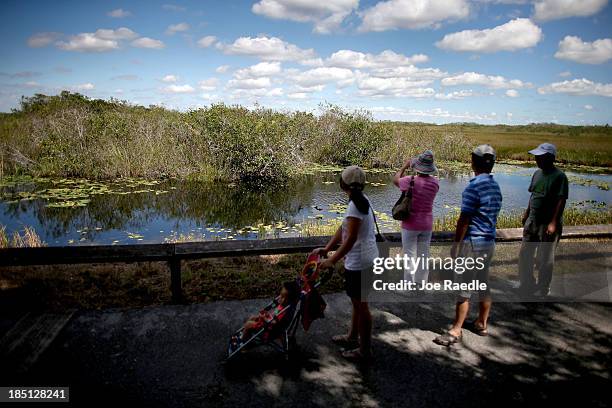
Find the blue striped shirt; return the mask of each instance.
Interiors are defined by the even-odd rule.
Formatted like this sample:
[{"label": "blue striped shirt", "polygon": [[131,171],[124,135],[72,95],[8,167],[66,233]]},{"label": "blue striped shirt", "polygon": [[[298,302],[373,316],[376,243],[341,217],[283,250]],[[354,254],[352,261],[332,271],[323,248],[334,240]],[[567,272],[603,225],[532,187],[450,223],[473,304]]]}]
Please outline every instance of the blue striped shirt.
[{"label": "blue striped shirt", "polygon": [[465,239],[488,240],[486,241],[495,240],[497,218],[501,208],[502,198],[500,187],[491,174],[483,173],[471,179],[462,194],[462,201],[461,212],[472,216]]}]

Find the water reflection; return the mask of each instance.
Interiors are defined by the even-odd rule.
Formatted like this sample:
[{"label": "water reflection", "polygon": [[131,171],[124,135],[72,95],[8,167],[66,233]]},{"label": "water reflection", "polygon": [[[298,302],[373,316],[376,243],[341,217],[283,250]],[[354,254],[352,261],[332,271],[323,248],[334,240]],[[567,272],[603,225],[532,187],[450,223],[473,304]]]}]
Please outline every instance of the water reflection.
[{"label": "water reflection", "polygon": [[[255,189],[239,184],[190,182],[170,180],[146,188],[138,187],[117,192],[90,195],[81,207],[55,208],[47,206],[48,201],[37,197],[35,192],[50,188],[48,183],[33,182],[0,187],[3,200],[0,204],[0,224],[6,225],[8,234],[31,225],[49,245],[146,242],[161,242],[172,236],[196,234],[198,239],[212,239],[220,237],[245,238],[256,238],[258,229],[270,224],[282,223],[282,232],[295,235],[298,230],[291,227],[313,218],[332,218],[340,216],[333,206],[346,203],[346,197],[337,184],[339,174],[331,172],[304,176],[286,185]],[[504,198],[503,207],[506,211],[520,209],[526,205],[529,195],[527,188],[533,169],[514,166],[499,166],[495,175],[501,187]],[[570,203],[588,200],[610,203],[610,192],[600,188],[602,183],[611,182],[612,176],[569,173],[570,179]],[[468,173],[452,173],[440,179],[440,191],[434,204],[434,215],[438,217],[459,207],[462,191],[469,179]],[[391,181],[392,173],[369,173],[366,191],[375,209],[388,214],[399,193]],[[32,192],[31,199],[13,200],[17,194],[27,197]],[[580,183],[584,178],[596,181],[601,184]]]}]

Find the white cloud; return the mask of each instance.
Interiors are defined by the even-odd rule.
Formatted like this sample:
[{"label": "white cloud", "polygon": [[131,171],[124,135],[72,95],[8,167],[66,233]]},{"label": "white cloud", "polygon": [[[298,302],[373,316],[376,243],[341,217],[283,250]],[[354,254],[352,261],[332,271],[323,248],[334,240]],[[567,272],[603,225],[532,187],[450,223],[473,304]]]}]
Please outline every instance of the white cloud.
[{"label": "white cloud", "polygon": [[228,81],[227,85],[229,88],[242,89],[256,89],[267,88],[271,86],[271,82],[270,78],[266,77],[261,77],[257,78],[235,79]]},{"label": "white cloud", "polygon": [[170,83],[174,83],[178,82],[179,78],[177,75],[169,74],[167,75],[166,75],[160,80],[163,82]]},{"label": "white cloud", "polygon": [[212,45],[216,42],[216,37],[211,35],[200,38],[197,42],[197,45],[202,48],[206,48],[211,46]]},{"label": "white cloud", "polygon": [[173,84],[166,87],[162,88],[162,92],[169,93],[175,93],[179,94],[186,93],[193,93],[195,90],[192,86],[187,84],[181,85],[180,85]]},{"label": "white cloud", "polygon": [[461,74],[444,78],[440,81],[443,86],[470,85],[479,85],[494,89],[515,88],[521,88],[530,87],[531,83],[524,82],[518,79],[509,80],[502,76],[490,76],[474,72],[466,72]]},{"label": "white cloud", "polygon": [[159,49],[161,49],[165,47],[164,43],[162,41],[154,39],[147,37],[141,37],[131,42],[131,45],[138,48]]},{"label": "white cloud", "polygon": [[358,79],[357,82],[358,93],[360,96],[375,97],[401,97],[420,98],[433,97],[435,94],[435,90],[427,86],[433,81],[429,80],[412,80],[405,78],[385,78],[365,76]]},{"label": "white cloud", "polygon": [[238,79],[254,78],[274,75],[281,73],[281,64],[278,62],[263,62],[256,64],[249,67],[237,70],[234,74],[234,77]]},{"label": "white cloud", "polygon": [[491,29],[477,30],[466,30],[445,35],[442,40],[436,42],[437,47],[448,50],[466,52],[482,52],[487,53],[501,51],[514,51],[535,46],[542,38],[542,29],[528,19],[524,18],[518,18]]},{"label": "white cloud", "polygon": [[314,23],[313,31],[317,33],[326,34],[339,28],[346,17],[350,15],[358,6],[360,0],[335,0],[315,1],[293,0],[260,0],[252,6],[252,11],[256,14],[263,15],[270,18],[277,19],[282,19],[300,22],[310,22]]},{"label": "white cloud", "polygon": [[355,79],[355,75],[350,69],[334,67],[319,67],[293,74],[290,74],[289,78],[294,83],[304,88],[319,86],[334,82],[340,87],[347,86],[353,83]]},{"label": "white cloud", "polygon": [[580,37],[574,36],[567,36],[562,40],[560,41],[558,50],[554,56],[559,59],[571,60],[578,63],[591,64],[600,64],[612,59],[612,39],[608,38],[604,39],[599,39],[592,42],[584,42]]},{"label": "white cloud", "polygon": [[222,66],[218,66],[215,70],[215,72],[220,73],[225,73],[229,70],[230,66],[228,65],[220,65]]},{"label": "white cloud", "polygon": [[519,92],[517,90],[513,89],[507,89],[505,93],[506,96],[512,98],[516,98],[520,96]]},{"label": "white cloud", "polygon": [[168,35],[173,35],[178,32],[184,32],[189,30],[191,26],[187,23],[183,22],[180,23],[174,24],[168,26],[165,32]]},{"label": "white cloud", "polygon": [[98,37],[93,33],[82,33],[69,37],[68,41],[61,41],[57,43],[58,48],[68,51],[87,52],[102,52],[114,50],[119,48],[119,44],[116,40],[104,39]]},{"label": "white cloud", "polygon": [[300,62],[303,60],[309,61],[317,57],[313,49],[302,49],[295,45],[284,41],[276,37],[259,36],[255,38],[251,37],[241,37],[237,39],[231,44],[217,44],[217,47],[222,50],[225,54],[234,55],[241,55],[257,57],[266,61],[296,61]]},{"label": "white cloud", "polygon": [[95,85],[91,83],[87,82],[89,83],[85,83],[74,86],[73,89],[78,90],[82,90],[80,91],[87,90],[91,90],[95,88]]},{"label": "white cloud", "polygon": [[581,95],[579,96],[591,95],[608,97],[612,97],[612,84],[608,84],[596,83],[587,79],[583,78],[581,79],[567,80],[565,81],[553,83],[543,87],[538,88],[538,92],[541,94],[562,93],[570,95]]},{"label": "white cloud", "polygon": [[467,97],[473,96],[475,95],[473,91],[471,90],[462,90],[458,91],[454,91],[450,93],[437,93],[433,96],[437,99],[444,100],[454,100],[463,99]]},{"label": "white cloud", "polygon": [[117,8],[119,9],[115,9],[107,13],[108,16],[114,18],[123,18],[127,17],[131,15],[131,12],[124,10],[121,8]]},{"label": "white cloud", "polygon": [[216,94],[204,93],[200,96],[204,99],[207,100],[215,100],[219,99],[218,95]]},{"label": "white cloud", "polygon": [[396,77],[416,79],[436,79],[443,78],[449,74],[437,68],[418,68],[414,66],[401,66],[403,67],[387,68],[375,69],[371,71],[372,75],[374,76],[386,78]]},{"label": "white cloud", "polygon": [[114,50],[120,48],[120,41],[135,39],[139,35],[125,26],[117,29],[99,29],[93,33],[81,33],[68,37],[67,41],[60,41],[56,43],[57,47],[63,50],[81,52],[102,52]]},{"label": "white cloud", "polygon": [[569,71],[564,71],[558,74],[560,75],[558,76],[563,77],[568,77],[572,75],[573,74]]},{"label": "white cloud", "polygon": [[386,107],[375,107],[368,109],[371,111],[377,116],[383,118],[399,119],[408,117],[422,120],[440,119],[445,122],[452,121],[492,121],[497,119],[497,115],[495,113],[487,114],[483,114],[468,112],[451,112],[440,108],[436,108],[425,110],[400,108],[394,107]]},{"label": "white cloud", "polygon": [[125,40],[130,40],[138,37],[138,34],[131,30],[125,27],[120,28],[115,30],[111,29],[99,29],[93,34],[98,38],[106,40],[118,40],[116,41]]},{"label": "white cloud", "polygon": [[218,79],[216,78],[211,78],[203,80],[202,80],[198,82],[198,88],[204,91],[210,91],[215,90],[218,84]]},{"label": "white cloud", "polygon": [[604,8],[607,3],[607,0],[536,0],[534,7],[534,18],[538,20],[544,21],[561,19],[571,17],[584,17],[594,15]]},{"label": "white cloud", "polygon": [[444,21],[451,20],[451,21],[465,18],[470,14],[470,9],[467,0],[390,0],[378,2],[377,4],[361,13],[362,23],[358,30],[363,31],[383,31],[397,29],[419,29],[433,27],[437,27]]},{"label": "white cloud", "polygon": [[474,0],[481,3],[503,4],[525,4],[530,0]]},{"label": "white cloud", "polygon": [[365,53],[349,50],[340,50],[335,52],[325,60],[325,64],[329,66],[348,68],[379,68],[405,66],[409,66],[415,64],[427,62],[429,59],[427,55],[421,54],[416,54],[409,57],[390,50],[385,50],[378,54]]},{"label": "white cloud", "polygon": [[31,36],[27,41],[28,46],[34,48],[38,48],[47,46],[61,37],[61,33],[55,32],[40,32],[42,33],[37,33]]},{"label": "white cloud", "polygon": [[305,92],[295,92],[287,94],[287,97],[290,99],[307,99],[309,96],[309,94]]},{"label": "white cloud", "polygon": [[266,96],[281,96],[283,95],[283,91],[282,88],[274,88],[267,92]]},{"label": "white cloud", "polygon": [[584,109],[589,110],[593,110],[593,106],[589,104],[585,104],[587,105],[584,105]]},{"label": "white cloud", "polygon": [[278,87],[273,89],[261,88],[238,88],[229,96],[235,99],[239,98],[270,97],[279,97],[283,95],[283,89]]},{"label": "white cloud", "polygon": [[186,8],[182,6],[180,6],[173,4],[163,4],[162,7],[165,10],[177,12],[182,12],[186,11]]}]

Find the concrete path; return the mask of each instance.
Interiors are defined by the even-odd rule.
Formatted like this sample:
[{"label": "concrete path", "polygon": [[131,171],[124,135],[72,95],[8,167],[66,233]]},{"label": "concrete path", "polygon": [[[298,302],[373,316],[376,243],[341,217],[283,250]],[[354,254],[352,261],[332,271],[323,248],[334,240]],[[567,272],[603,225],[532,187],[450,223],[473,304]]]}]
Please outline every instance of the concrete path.
[{"label": "concrete path", "polygon": [[308,333],[300,332],[298,339],[301,351],[298,361],[291,365],[267,349],[252,349],[234,364],[224,365],[228,334],[267,300],[232,301],[182,306],[164,306],[139,309],[78,312],[32,370],[22,378],[10,378],[19,384],[38,385],[71,385],[71,401],[80,406],[101,406],[121,402],[131,403],[137,406],[192,407],[346,406],[417,407],[507,406],[521,404],[563,404],[578,399],[581,406],[609,406],[612,368],[612,305],[591,303],[499,303],[494,305],[489,338],[482,338],[464,330],[464,344],[450,350],[434,344],[431,340],[452,320],[453,301],[441,303],[389,303],[373,305],[375,363],[368,369],[344,361],[329,336],[346,331],[351,303],[343,293],[325,296],[328,303],[326,318],[315,322]]}]

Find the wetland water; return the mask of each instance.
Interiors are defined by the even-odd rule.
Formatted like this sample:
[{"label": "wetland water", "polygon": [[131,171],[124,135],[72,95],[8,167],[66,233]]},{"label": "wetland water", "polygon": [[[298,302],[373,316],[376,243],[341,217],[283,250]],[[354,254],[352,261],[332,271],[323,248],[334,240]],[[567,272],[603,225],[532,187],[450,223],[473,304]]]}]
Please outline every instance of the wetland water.
[{"label": "wetland water", "polygon": [[[259,237],[278,237],[303,235],[304,224],[325,223],[335,218],[341,218],[346,204],[346,196],[338,187],[339,171],[324,171],[306,175],[281,188],[265,190],[256,190],[230,183],[207,183],[172,180],[161,181],[125,180],[104,183],[69,179],[38,179],[6,178],[0,181],[0,225],[5,225],[7,234],[22,230],[26,226],[32,226],[47,245],[74,245],[152,243],[164,242],[182,236],[190,240],[233,239],[255,239]],[[569,205],[585,208],[609,208],[612,196],[608,188],[612,175],[589,174],[566,171],[570,181]],[[527,190],[534,168],[499,164],[495,167],[495,176],[503,192],[503,211],[509,212],[524,209],[529,197]],[[366,191],[376,211],[382,213],[378,220],[384,230],[397,230],[397,224],[388,214],[400,194],[391,181],[392,172],[369,171]],[[467,173],[455,172],[440,179],[440,191],[434,203],[434,217],[440,217],[458,209],[462,191],[471,176]]]}]

